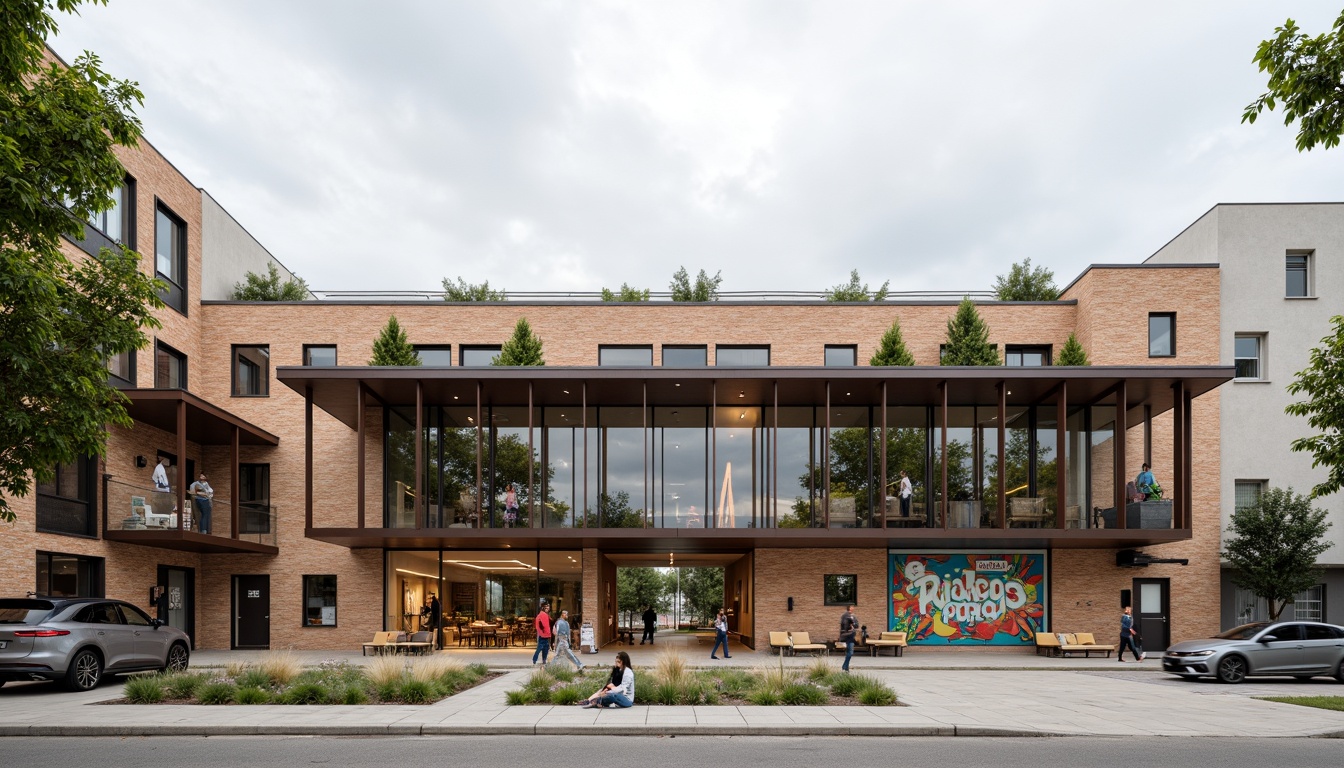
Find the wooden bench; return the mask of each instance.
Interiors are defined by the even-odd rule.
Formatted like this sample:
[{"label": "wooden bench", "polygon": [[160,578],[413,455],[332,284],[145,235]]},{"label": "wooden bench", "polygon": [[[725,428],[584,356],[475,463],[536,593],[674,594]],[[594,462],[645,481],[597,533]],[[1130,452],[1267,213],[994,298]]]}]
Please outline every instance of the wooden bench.
[{"label": "wooden bench", "polygon": [[384,632],[376,632],[372,642],[362,644],[362,655],[368,655],[368,651],[371,649],[380,654],[390,651],[396,652],[397,638],[403,634],[396,631],[388,631]]},{"label": "wooden bench", "polygon": [[867,645],[872,648],[873,656],[879,655],[882,649],[891,648],[894,656],[903,656],[903,652],[907,644],[907,633],[902,631],[896,632],[881,632],[878,638],[868,640]]},{"label": "wooden bench", "polygon": [[789,635],[792,648],[795,654],[800,651],[812,653],[821,652],[825,653],[829,656],[829,647],[824,643],[812,643],[808,632],[791,632]]},{"label": "wooden bench", "polygon": [[769,631],[769,644],[772,652],[777,650],[781,656],[792,652],[792,645],[787,632]]},{"label": "wooden bench", "polygon": [[1059,655],[1061,644],[1057,635],[1053,633],[1041,631],[1036,633],[1035,638],[1035,648],[1037,655],[1054,656]]},{"label": "wooden bench", "polygon": [[1061,655],[1067,656],[1071,653],[1084,653],[1085,657],[1090,657],[1091,652],[1101,652],[1107,657],[1117,650],[1117,646],[1098,644],[1091,633],[1076,633],[1074,634],[1066,634],[1060,645],[1059,651]]}]

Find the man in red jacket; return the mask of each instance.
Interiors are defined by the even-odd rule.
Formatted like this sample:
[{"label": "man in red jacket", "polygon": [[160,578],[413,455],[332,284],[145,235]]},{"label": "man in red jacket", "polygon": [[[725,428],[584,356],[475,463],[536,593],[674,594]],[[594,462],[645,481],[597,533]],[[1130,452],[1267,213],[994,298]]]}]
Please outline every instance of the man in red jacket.
[{"label": "man in red jacket", "polygon": [[537,647],[532,662],[535,666],[539,656],[543,665],[547,664],[550,642],[552,636],[550,616],[547,612],[548,604],[543,601],[540,605],[535,621],[535,627],[537,639]]}]

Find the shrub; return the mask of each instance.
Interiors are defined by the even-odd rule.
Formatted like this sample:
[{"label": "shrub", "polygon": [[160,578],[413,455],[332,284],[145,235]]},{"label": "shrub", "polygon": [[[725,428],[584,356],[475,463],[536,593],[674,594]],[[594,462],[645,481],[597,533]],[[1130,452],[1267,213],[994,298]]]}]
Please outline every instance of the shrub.
[{"label": "shrub", "polygon": [[330,693],[327,688],[319,683],[304,682],[296,684],[284,692],[281,697],[282,703],[296,705],[324,704],[330,699]]},{"label": "shrub", "polygon": [[204,677],[199,674],[189,674],[183,673],[164,677],[164,691],[170,699],[190,699],[194,698],[198,689],[204,682]]},{"label": "shrub", "polygon": [[690,675],[690,667],[686,656],[678,651],[670,648],[664,648],[656,657],[654,667],[654,675],[661,681],[675,685],[683,685]]},{"label": "shrub", "polygon": [[780,702],[785,705],[794,706],[806,705],[817,706],[826,704],[828,700],[826,692],[812,684],[804,683],[794,683],[784,687],[780,694]]},{"label": "shrub", "polygon": [[404,676],[404,661],[392,656],[380,656],[364,667],[364,675],[376,688],[390,683],[399,684]]},{"label": "shrub", "polygon": [[[663,705],[674,705],[679,704],[680,692],[679,687],[673,683],[665,682],[657,682],[651,691],[650,702]],[[638,680],[637,678],[637,694],[638,692]]]},{"label": "shrub", "polygon": [[746,699],[749,703],[760,706],[777,706],[780,702],[780,698],[779,694],[776,690],[769,688],[760,688],[753,691],[747,695]]},{"label": "shrub", "polygon": [[768,664],[756,668],[755,676],[758,681],[757,690],[769,690],[779,693],[787,686],[795,682],[797,677],[793,670]]},{"label": "shrub", "polygon": [[158,675],[143,675],[129,678],[124,686],[124,694],[128,701],[135,704],[148,704],[159,703],[165,698],[164,679]]},{"label": "shrub", "polygon": [[197,697],[201,704],[210,705],[220,705],[227,704],[233,701],[236,695],[237,689],[233,683],[225,681],[213,681],[205,684],[198,688]]},{"label": "shrub", "polygon": [[411,678],[429,683],[441,681],[445,676],[457,676],[465,670],[465,666],[459,661],[446,656],[431,656],[416,660],[412,665]]},{"label": "shrub", "polygon": [[489,674],[489,670],[488,666],[482,663],[474,663],[467,666],[467,671],[473,675],[478,679]]},{"label": "shrub", "polygon": [[240,688],[244,687],[265,688],[270,686],[271,682],[269,675],[260,669],[254,668],[247,668],[243,671],[234,677],[235,682]]},{"label": "shrub", "polygon": [[410,678],[402,681],[397,697],[403,702],[409,704],[422,704],[436,700],[436,692],[433,684],[427,681]]},{"label": "shrub", "polygon": [[878,682],[874,679],[865,675],[838,673],[831,676],[828,681],[832,694],[837,696],[850,697],[855,695],[861,690]]},{"label": "shrub", "polygon": [[248,662],[237,661],[230,661],[225,666],[225,676],[232,678],[236,678],[253,668]]},{"label": "shrub", "polygon": [[526,705],[532,703],[532,698],[530,692],[526,689],[509,691],[506,694],[506,704],[513,706],[517,706]]},{"label": "shrub", "polygon": [[551,703],[558,705],[570,705],[575,704],[585,698],[580,691],[572,686],[566,686],[554,691],[551,695]]},{"label": "shrub", "polygon": [[363,687],[355,685],[351,685],[341,690],[334,698],[344,705],[359,705],[367,703],[369,698]]},{"label": "shrub", "polygon": [[295,653],[288,650],[269,652],[256,667],[265,674],[273,684],[280,686],[289,685],[303,670],[302,663]]},{"label": "shrub", "polygon": [[873,680],[870,684],[860,689],[858,693],[858,701],[865,706],[891,706],[897,704],[897,696],[891,688],[879,681]]},{"label": "shrub", "polygon": [[266,690],[262,688],[251,686],[240,686],[237,690],[234,700],[237,704],[250,705],[266,704],[271,702],[271,694]]},{"label": "shrub", "polygon": [[573,682],[577,675],[577,671],[567,665],[554,664],[548,673],[558,681],[567,684]]},{"label": "shrub", "polygon": [[816,657],[807,668],[807,678],[814,682],[822,682],[828,680],[837,670],[825,657]]},{"label": "shrub", "polygon": [[751,691],[756,684],[756,680],[750,673],[740,670],[725,670],[717,674],[719,682],[718,688],[724,695],[736,698],[744,698],[747,693]]},{"label": "shrub", "polygon": [[400,692],[401,678],[397,678],[379,683],[375,685],[375,692],[379,700],[383,702],[392,702],[397,700]]}]

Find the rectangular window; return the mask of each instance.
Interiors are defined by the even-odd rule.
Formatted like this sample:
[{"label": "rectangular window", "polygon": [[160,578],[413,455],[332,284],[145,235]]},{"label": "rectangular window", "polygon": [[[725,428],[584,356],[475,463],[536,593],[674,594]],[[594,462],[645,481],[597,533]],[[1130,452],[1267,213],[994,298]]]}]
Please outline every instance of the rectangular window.
[{"label": "rectangular window", "polygon": [[1149,357],[1173,357],[1176,353],[1176,313],[1149,313]]},{"label": "rectangular window", "polygon": [[38,551],[36,557],[36,582],[35,591],[37,595],[51,597],[104,597],[104,559]]},{"label": "rectangular window", "polygon": [[857,348],[853,345],[826,345],[824,349],[824,366],[852,367],[857,365]]},{"label": "rectangular window", "polygon": [[500,346],[462,346],[460,350],[460,366],[488,366],[492,365],[502,349]]},{"label": "rectangular window", "polygon": [[414,345],[414,351],[422,366],[431,367],[447,367],[452,365],[451,345]]},{"label": "rectangular window", "polygon": [[248,346],[234,345],[233,350],[234,369],[233,388],[233,397],[265,397],[269,395],[269,347],[265,345]]},{"label": "rectangular window", "polygon": [[132,231],[132,218],[131,213],[134,203],[134,181],[129,177],[111,192],[112,204],[109,209],[92,215],[88,223],[97,229],[113,241],[131,246],[130,242],[126,239]]},{"label": "rectangular window", "polygon": [[723,367],[768,367],[770,363],[770,346],[730,346],[718,345],[716,349],[716,366]]},{"label": "rectangular window", "polygon": [[239,486],[238,495],[240,520],[239,525],[239,532],[243,534],[267,534],[271,531],[269,497],[269,464],[239,464]]},{"label": "rectangular window", "polygon": [[155,388],[162,389],[187,389],[187,360],[186,356],[161,342],[157,342],[155,352]]},{"label": "rectangular window", "polygon": [[1285,274],[1286,279],[1285,296],[1291,298],[1304,298],[1312,296],[1311,291],[1312,287],[1310,278],[1312,252],[1291,252],[1286,255],[1285,263],[1286,267]]},{"label": "rectangular window", "polygon": [[96,515],[94,506],[96,462],[92,457],[67,464],[57,464],[52,479],[37,484],[36,513],[35,525],[38,531],[91,537],[96,535]]},{"label": "rectangular window", "polygon": [[1234,485],[1234,511],[1240,511],[1252,507],[1260,500],[1267,482],[1263,480],[1235,480]]},{"label": "rectangular window", "polygon": [[1033,367],[1050,366],[1052,359],[1052,347],[1048,345],[1005,345],[1005,366]]},{"label": "rectangular window", "polygon": [[303,580],[304,610],[304,626],[337,626],[337,575],[304,575]]},{"label": "rectangular window", "polygon": [[825,574],[824,579],[824,605],[844,606],[853,605],[857,603],[857,576],[853,574],[842,575],[834,574]]},{"label": "rectangular window", "polygon": [[1235,335],[1234,348],[1235,378],[1245,380],[1260,380],[1264,378],[1264,366],[1262,365],[1263,339],[1261,335],[1240,335]]},{"label": "rectangular window", "polygon": [[1267,620],[1268,615],[1264,600],[1259,598],[1248,590],[1236,586],[1234,593],[1235,624],[1239,625],[1257,621],[1263,621]]},{"label": "rectangular window", "polygon": [[1295,595],[1293,604],[1294,610],[1294,618],[1299,621],[1324,622],[1323,606],[1325,589],[1324,585],[1317,585]]},{"label": "rectangular window", "polygon": [[310,366],[332,367],[337,366],[337,347],[333,345],[305,345],[303,352],[303,365]]},{"label": "rectangular window", "polygon": [[155,237],[155,254],[156,276],[167,284],[160,290],[160,297],[165,303],[181,312],[186,314],[187,260],[186,224],[164,207],[160,205],[156,212]]},{"label": "rectangular window", "polygon": [[599,346],[599,366],[647,367],[652,366],[653,354],[652,346]]},{"label": "rectangular window", "polygon": [[116,355],[109,356],[107,365],[109,373],[109,383],[116,387],[125,388],[134,388],[136,384],[136,350],[132,349]]},{"label": "rectangular window", "polygon": [[703,345],[689,346],[673,346],[663,345],[662,350],[662,366],[667,367],[707,367],[707,347]]}]

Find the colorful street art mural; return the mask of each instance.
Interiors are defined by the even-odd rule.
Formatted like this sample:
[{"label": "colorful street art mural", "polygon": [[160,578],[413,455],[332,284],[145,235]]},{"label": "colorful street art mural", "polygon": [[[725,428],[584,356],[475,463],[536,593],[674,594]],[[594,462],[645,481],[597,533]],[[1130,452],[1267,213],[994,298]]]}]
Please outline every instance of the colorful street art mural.
[{"label": "colorful street art mural", "polygon": [[906,631],[908,643],[929,645],[1004,646],[1033,644],[1035,632],[1045,625],[1046,561],[1045,552],[987,552],[889,552],[889,569],[892,605],[890,631]]}]

